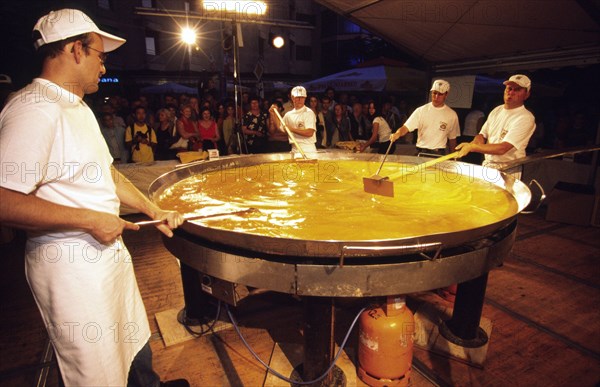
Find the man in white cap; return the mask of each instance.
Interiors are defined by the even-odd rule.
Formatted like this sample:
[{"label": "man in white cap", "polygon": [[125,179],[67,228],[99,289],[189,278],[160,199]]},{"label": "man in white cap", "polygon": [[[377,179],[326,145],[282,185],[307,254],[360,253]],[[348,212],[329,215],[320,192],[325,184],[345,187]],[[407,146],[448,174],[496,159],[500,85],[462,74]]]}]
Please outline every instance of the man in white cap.
[{"label": "man in white cap", "polygon": [[431,88],[431,102],[419,107],[412,113],[403,126],[389,137],[392,142],[412,131],[418,129],[418,135],[416,144],[418,153],[423,152],[444,155],[448,146],[450,152],[453,152],[456,146],[456,139],[460,134],[460,130],[458,117],[455,111],[445,104],[446,99],[450,90],[450,84],[444,80],[440,79],[434,81]]},{"label": "man in white cap", "polygon": [[[34,28],[34,43],[43,66],[40,76],[10,99],[0,114],[0,165],[3,171],[0,186],[0,223],[27,230],[28,236],[25,252],[26,276],[54,347],[64,384],[106,386],[112,385],[159,386],[160,380],[152,368],[149,340],[150,332],[146,313],[136,281],[130,255],[120,238],[124,230],[136,230],[140,227],[118,217],[121,202],[155,219],[165,220],[158,228],[168,236],[172,236],[172,229],[184,222],[180,213],[162,210],[152,203],[112,166],[113,161],[93,113],[83,100],[84,95],[97,91],[100,78],[105,72],[106,53],[120,47],[126,40],[100,30],[87,15],[75,9],[61,9],[40,18]],[[179,381],[179,385],[187,385],[186,381]]]},{"label": "man in white cap", "polygon": [[[316,145],[316,117],[314,112],[309,108],[305,104],[307,93],[305,88],[301,86],[296,86],[291,91],[292,101],[294,105],[294,109],[286,113],[283,118],[285,124],[292,134],[294,138],[305,154],[317,152]],[[292,152],[299,152],[291,138],[289,141],[292,145]],[[270,110],[271,114],[275,114],[272,112],[273,106]]]},{"label": "man in white cap", "polygon": [[[456,147],[461,158],[471,152],[483,153],[486,157],[482,165],[498,168],[503,166],[503,164],[526,155],[526,147],[536,127],[534,115],[524,107],[524,102],[530,97],[531,81],[526,75],[518,74],[512,76],[504,83],[505,87],[504,96],[504,104],[498,106],[491,111],[479,134],[469,143],[463,143]],[[515,176],[520,178],[520,173],[516,172]]]}]

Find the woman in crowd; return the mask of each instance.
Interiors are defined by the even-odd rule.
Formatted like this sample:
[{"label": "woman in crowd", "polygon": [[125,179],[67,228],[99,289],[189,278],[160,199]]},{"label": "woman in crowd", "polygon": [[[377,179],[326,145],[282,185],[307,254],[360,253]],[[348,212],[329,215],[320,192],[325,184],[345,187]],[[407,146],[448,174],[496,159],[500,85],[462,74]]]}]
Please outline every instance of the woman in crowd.
[{"label": "woman in crowd", "polygon": [[[332,130],[334,131],[333,138],[335,139],[337,134],[337,141],[353,141],[352,135],[350,129],[350,123],[347,114],[345,110],[344,105],[340,104],[336,104],[334,107],[334,113],[331,121],[332,125]],[[335,142],[332,142],[332,145],[335,146]]]},{"label": "woman in crowd", "polygon": [[201,141],[201,148],[205,150],[212,149],[218,149],[217,144],[220,138],[218,129],[217,124],[212,115],[210,109],[204,107],[201,111],[201,119],[198,123],[198,127]]},{"label": "woman in crowd", "polygon": [[173,151],[169,148],[176,142],[177,138],[176,132],[171,114],[169,110],[165,108],[163,108],[157,111],[157,118],[155,121],[154,129],[157,137],[157,146],[155,152],[155,160],[164,160],[173,159],[175,155]]},{"label": "woman in crowd", "polygon": [[235,109],[232,103],[228,103],[225,109],[226,111],[222,126],[222,130],[224,146],[226,151],[225,154],[232,154],[236,152],[237,142],[234,131],[235,121]]},{"label": "woman in crowd", "polygon": [[[177,131],[182,140],[177,143],[179,147],[191,150],[197,150],[202,148],[198,126],[198,122],[192,118],[193,111],[191,105],[185,105],[181,111],[181,117],[177,121]],[[185,143],[187,139],[187,144]]]},{"label": "woman in crowd", "polygon": [[325,118],[322,111],[319,108],[319,103],[318,98],[314,95],[309,96],[309,108],[315,113],[316,119],[316,134],[317,140],[316,144],[317,148],[323,148],[326,141],[326,129]]},{"label": "woman in crowd", "polygon": [[[370,122],[372,122],[372,134],[369,140],[361,145],[360,152],[362,152],[368,147],[377,143],[377,153],[385,154],[390,143],[390,137],[392,130],[389,126],[386,121],[381,115],[374,101],[370,101],[368,105],[368,117]],[[393,144],[390,153],[394,153],[395,149],[395,144]]]}]

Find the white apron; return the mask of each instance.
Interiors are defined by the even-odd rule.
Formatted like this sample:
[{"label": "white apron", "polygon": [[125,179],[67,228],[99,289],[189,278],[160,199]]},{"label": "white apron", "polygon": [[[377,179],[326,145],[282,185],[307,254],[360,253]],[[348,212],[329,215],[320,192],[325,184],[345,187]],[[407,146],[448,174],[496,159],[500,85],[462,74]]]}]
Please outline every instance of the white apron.
[{"label": "white apron", "polygon": [[66,385],[87,386],[126,386],[130,364],[137,353],[150,337],[150,331],[144,306],[137,286],[130,255],[120,238],[112,245],[102,245],[86,234],[81,234],[80,238],[62,239],[51,239],[45,242],[43,237],[28,240],[26,248],[26,276],[44,321],[50,339],[56,350],[57,359]]}]

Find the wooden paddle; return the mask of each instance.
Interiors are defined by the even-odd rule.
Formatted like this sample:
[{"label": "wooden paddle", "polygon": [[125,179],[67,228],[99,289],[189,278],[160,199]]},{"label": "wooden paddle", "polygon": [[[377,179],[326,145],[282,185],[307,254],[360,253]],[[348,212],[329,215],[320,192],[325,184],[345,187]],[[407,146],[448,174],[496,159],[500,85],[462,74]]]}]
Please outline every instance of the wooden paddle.
[{"label": "wooden paddle", "polygon": [[[238,216],[248,214],[259,211],[258,209],[254,208],[247,208],[249,209],[242,210],[223,213],[218,213],[206,215],[200,215],[187,217],[183,220],[187,221],[203,219],[234,215]],[[134,223],[139,226],[158,225],[162,224],[166,224],[168,222],[165,220],[151,220],[147,221],[142,221]]]},{"label": "wooden paddle", "polygon": [[[381,178],[378,181],[374,176],[370,178],[363,178],[364,190],[369,193],[383,196],[394,197],[393,182],[390,180],[396,179],[413,172],[411,171],[403,170],[387,177]],[[444,161],[457,157],[459,153],[458,151],[417,165],[416,167],[421,170],[428,168]]]}]

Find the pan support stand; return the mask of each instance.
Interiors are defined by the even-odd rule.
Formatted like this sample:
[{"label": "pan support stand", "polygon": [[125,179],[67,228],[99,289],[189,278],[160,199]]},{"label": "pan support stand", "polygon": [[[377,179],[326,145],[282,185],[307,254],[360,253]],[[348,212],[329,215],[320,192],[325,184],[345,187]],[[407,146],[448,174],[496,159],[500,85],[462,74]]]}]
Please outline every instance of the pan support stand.
[{"label": "pan support stand", "polygon": [[[289,377],[296,380],[311,381],[321,376],[329,367],[335,356],[335,297],[323,297],[307,296],[302,298],[303,306],[303,335],[304,339],[302,363],[295,368]],[[181,324],[189,326],[200,326],[213,319],[215,314],[214,297],[203,291],[202,286],[202,281],[206,276],[181,261],[181,272],[185,306],[179,313],[178,320]],[[334,366],[325,378],[309,386],[315,387],[324,386],[344,387],[347,379],[341,367]]]},{"label": "pan support stand", "polygon": [[[302,297],[304,323],[303,328],[304,344],[303,363],[297,367],[293,376],[301,375],[302,381],[311,381],[321,376],[330,366],[335,356],[335,337],[334,333],[335,321],[335,299],[332,297]],[[346,378],[341,368],[334,366],[322,380],[310,385],[314,387],[323,386],[336,386],[341,387],[346,385]]]},{"label": "pan support stand", "polygon": [[202,278],[200,272],[180,261],[180,269],[182,281],[185,305],[183,309],[178,314],[177,319],[179,323],[185,326],[199,326],[205,324],[215,318],[216,308],[213,302],[214,298],[202,290]]},{"label": "pan support stand", "polygon": [[468,348],[476,348],[485,345],[488,341],[488,337],[484,330],[479,326],[481,318],[487,283],[488,273],[468,281],[458,284],[454,308],[452,316],[449,320],[440,322],[439,330],[441,335],[449,341],[457,345]]}]

